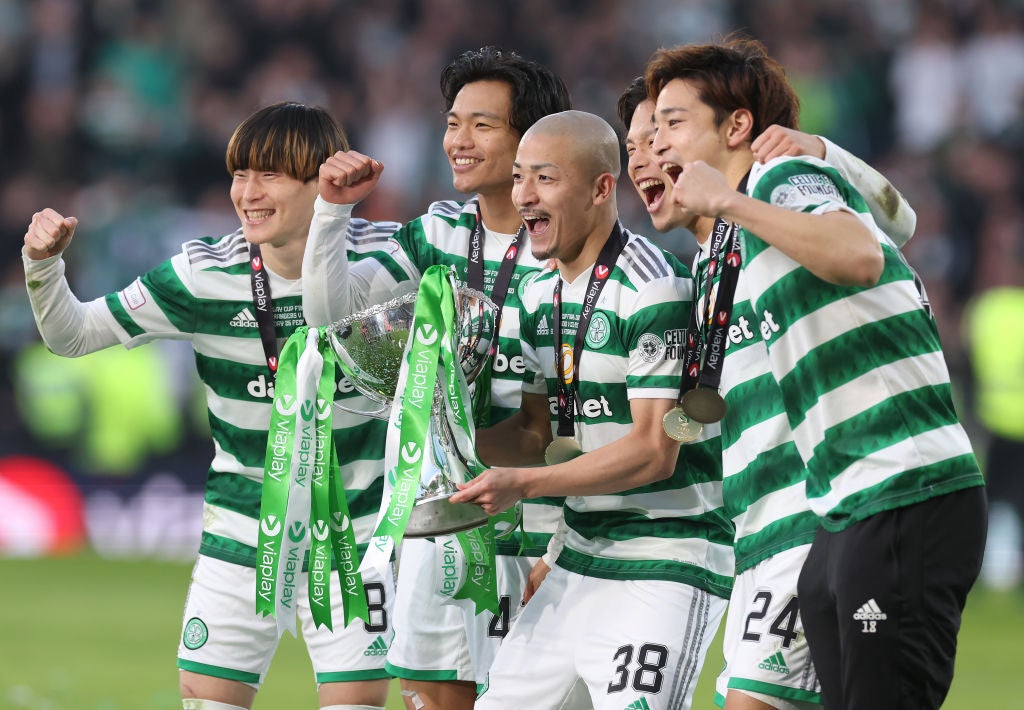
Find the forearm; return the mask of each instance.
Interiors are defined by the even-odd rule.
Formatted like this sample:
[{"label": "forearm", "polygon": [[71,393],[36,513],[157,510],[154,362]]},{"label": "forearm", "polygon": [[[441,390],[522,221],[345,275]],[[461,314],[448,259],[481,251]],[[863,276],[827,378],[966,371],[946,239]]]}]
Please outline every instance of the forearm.
[{"label": "forearm", "polygon": [[635,429],[622,438],[564,463],[522,470],[524,497],[529,498],[549,496],[586,496],[612,494],[651,484],[672,476],[680,446],[662,433],[659,438]]},{"label": "forearm", "polygon": [[72,292],[65,277],[65,264],[59,256],[37,261],[22,255],[30,304],[40,335],[49,349],[58,355],[77,357],[120,343],[118,331],[103,298],[88,303],[82,303]]},{"label": "forearm", "polygon": [[346,232],[351,219],[352,205],[335,205],[327,202],[318,197],[306,244],[302,268],[302,301],[304,317],[310,325],[321,325],[333,322],[358,310],[352,282],[349,276],[349,265],[346,241]]},{"label": "forearm", "polygon": [[887,178],[862,160],[839,146],[822,137],[825,148],[825,161],[837,169],[861,194],[866,201],[873,217],[878,225],[898,247],[902,247],[913,235],[916,225],[916,213],[899,191],[889,182]]},{"label": "forearm", "polygon": [[728,221],[736,223],[778,249],[820,278],[831,283],[842,285],[870,286],[877,282],[884,264],[881,247],[872,232],[852,214],[840,210],[823,214],[811,214],[784,209],[736,192],[730,192],[718,214]]}]

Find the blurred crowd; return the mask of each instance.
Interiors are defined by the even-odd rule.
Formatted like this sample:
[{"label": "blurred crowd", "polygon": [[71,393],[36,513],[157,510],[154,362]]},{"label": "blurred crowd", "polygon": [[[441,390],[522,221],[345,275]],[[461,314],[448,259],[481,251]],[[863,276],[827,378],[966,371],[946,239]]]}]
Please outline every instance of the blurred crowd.
[{"label": "blurred crowd", "polygon": [[[738,30],[757,38],[783,63],[802,100],[802,129],[829,137],[879,168],[901,190],[919,214],[916,235],[904,252],[927,284],[962,407],[982,456],[987,428],[975,417],[969,320],[974,297],[994,288],[1024,289],[1024,4],[1015,0],[373,0],[0,0],[0,243],[9,257],[0,286],[0,405],[13,414],[0,423],[0,452],[65,451],[72,466],[91,460],[95,474],[129,472],[151,456],[179,450],[203,428],[182,351],[162,346],[126,365],[99,353],[82,366],[53,365],[40,348],[25,295],[19,250],[30,215],[46,205],[82,221],[67,257],[73,289],[90,298],[122,287],[195,236],[221,234],[236,228],[222,155],[233,127],[259,106],[284,99],[324,105],[343,123],[354,147],[386,164],[382,185],[360,209],[360,216],[406,220],[420,213],[429,201],[454,196],[440,140],[444,117],[437,76],[448,60],[463,50],[493,43],[545,62],[565,79],[576,107],[615,120],[615,100],[657,47],[713,39]],[[627,227],[654,234],[631,189],[622,189],[619,197]],[[113,398],[119,403],[103,435],[89,430],[95,410]],[[655,237],[683,256],[693,251],[688,234]],[[205,472],[206,444],[193,448],[198,481]],[[171,401],[180,419],[153,413]],[[1024,329],[1024,312],[1006,328]]]}]

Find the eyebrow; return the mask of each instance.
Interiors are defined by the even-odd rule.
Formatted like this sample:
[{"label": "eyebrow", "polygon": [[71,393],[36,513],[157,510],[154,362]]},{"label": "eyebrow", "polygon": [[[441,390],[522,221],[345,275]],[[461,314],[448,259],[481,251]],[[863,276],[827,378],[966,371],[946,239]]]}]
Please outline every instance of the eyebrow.
[{"label": "eyebrow", "polygon": [[[468,118],[477,118],[481,117],[488,118],[498,121],[506,120],[497,114],[487,112],[479,111],[468,114]],[[446,118],[458,118],[459,116],[456,112],[449,110],[444,114]]]},{"label": "eyebrow", "polygon": [[[670,107],[672,106],[657,110],[655,113],[659,115],[664,116],[671,113],[680,112],[684,113],[689,112],[689,109],[682,107]],[[653,120],[653,113],[652,118]]]},{"label": "eyebrow", "polygon": [[[533,171],[541,170],[547,168],[553,168],[557,169],[558,167],[556,164],[548,162],[550,163],[540,163],[532,164],[526,167]],[[524,166],[517,161],[513,161],[513,166],[516,168],[522,169]]]}]

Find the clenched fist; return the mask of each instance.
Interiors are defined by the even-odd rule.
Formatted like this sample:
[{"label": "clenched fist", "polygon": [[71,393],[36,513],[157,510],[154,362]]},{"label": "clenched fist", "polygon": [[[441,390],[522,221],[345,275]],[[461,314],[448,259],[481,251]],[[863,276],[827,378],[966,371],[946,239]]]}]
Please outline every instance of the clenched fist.
[{"label": "clenched fist", "polygon": [[322,199],[335,204],[356,204],[370,194],[376,185],[383,171],[383,165],[378,161],[355,151],[338,151],[321,165],[319,172],[319,191]]},{"label": "clenched fist", "polygon": [[77,217],[64,217],[53,209],[47,208],[39,212],[35,213],[24,238],[24,254],[34,260],[40,260],[57,255],[64,251],[70,243],[78,223]]}]

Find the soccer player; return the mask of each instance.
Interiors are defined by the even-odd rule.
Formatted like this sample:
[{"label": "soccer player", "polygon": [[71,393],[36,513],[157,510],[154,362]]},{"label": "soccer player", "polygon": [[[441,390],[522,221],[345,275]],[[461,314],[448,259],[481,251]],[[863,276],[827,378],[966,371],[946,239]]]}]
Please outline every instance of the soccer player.
[{"label": "soccer player", "polygon": [[683,362],[665,346],[680,330],[679,312],[689,307],[691,284],[687,267],[642,237],[627,232],[618,221],[615,185],[620,168],[617,136],[605,121],[589,113],[569,111],[540,119],[523,137],[516,158],[513,197],[530,234],[534,257],[557,260],[557,270],[539,274],[524,288],[521,333],[527,370],[521,411],[480,437],[481,453],[488,462],[517,466],[549,461],[548,467],[492,467],[461,487],[453,502],[476,502],[492,513],[507,509],[518,500],[540,496],[565,496],[565,546],[499,650],[476,708],[560,708],[577,687],[585,687],[595,708],[687,708],[709,645],[724,613],[732,575],[731,525],[721,509],[720,453],[716,431],[681,454],[679,444],[665,435],[661,419],[674,405]]},{"label": "soccer player", "polygon": [[[741,280],[766,346],[771,373],[780,388],[785,415],[806,474],[806,498],[821,523],[798,579],[800,610],[826,708],[931,708],[940,706],[951,682],[957,632],[966,595],[978,573],[984,540],[985,503],[982,476],[951,402],[949,379],[933,319],[918,279],[890,240],[878,229],[861,195],[834,169],[813,157],[783,157],[758,165],[751,145],[769,123],[794,127],[799,103],[781,68],[755,40],[731,39],[720,44],[683,46],[657,52],[645,71],[649,97],[656,100],[654,149],[661,167],[673,181],[672,198],[696,232],[707,233],[717,218],[738,231],[742,261]],[[779,637],[790,633],[784,620],[779,622]],[[799,496],[799,486],[784,494]]]},{"label": "soccer player", "polygon": [[[348,256],[344,240],[353,206],[374,188],[383,166],[356,152],[338,152],[320,167],[320,188],[304,265],[304,309],[309,323],[328,323],[414,286],[430,265],[451,264],[463,282],[503,302],[497,350],[491,362],[491,422],[501,421],[519,408],[524,367],[519,332],[519,284],[544,264],[530,253],[529,240],[511,197],[513,160],[521,136],[539,117],[569,108],[569,94],[563,82],[548,69],[513,52],[487,47],[460,54],[443,70],[440,83],[445,105],[444,151],[450,162],[454,188],[471,196],[466,202],[440,201],[395,233],[370,230],[357,236]],[[435,591],[435,541],[411,538],[402,542],[395,619],[396,636],[388,655],[388,669],[401,680],[408,709],[470,709],[493,655],[519,610],[532,562],[543,553],[560,516],[561,501],[542,498],[525,502],[523,513],[524,537],[516,533],[497,542],[497,576],[500,611],[496,616],[445,603]]]},{"label": "soccer player", "polygon": [[[225,153],[231,181],[230,195],[242,226],[233,233],[217,238],[200,238],[185,243],[181,251],[120,291],[86,303],[79,302],[64,277],[63,253],[69,245],[79,220],[48,208],[35,214],[24,238],[23,259],[31,305],[42,337],[51,350],[64,356],[81,356],[119,343],[131,348],[160,338],[190,339],[205,388],[215,455],[207,478],[202,541],[187,596],[178,660],[183,707],[198,710],[249,708],[268,669],[279,639],[276,619],[255,614],[258,524],[276,361],[281,344],[302,322],[301,263],[317,190],[318,167],[333,152],[347,149],[347,140],[339,125],[323,109],[282,102],[257,111],[236,128]],[[338,576],[331,574],[335,631],[315,627],[305,600],[306,572],[297,584],[302,632],[315,671],[322,710],[384,708],[389,682],[380,648],[390,640],[393,579],[365,579],[370,621],[342,627]],[[360,546],[368,544],[383,485],[384,422],[339,414],[334,417],[335,438],[349,507]],[[338,391],[352,391],[343,379]]]},{"label": "soccer player", "polygon": [[[718,679],[716,702],[729,710],[789,709],[817,707],[821,697],[799,614],[797,579],[818,523],[801,491],[805,470],[793,443],[780,392],[770,372],[758,317],[752,312],[742,278],[738,282],[732,312],[732,322],[720,387],[728,408],[721,424],[723,457],[723,496],[725,509],[735,526],[736,575],[725,627],[724,650],[726,665]],[[866,197],[879,225],[901,245],[911,237],[917,220],[914,211],[883,176],[852,155],[827,140],[774,124],[764,131],[750,147],[761,164],[779,156],[809,154],[828,161]],[[637,77],[619,98],[617,109],[627,133],[625,140],[629,177],[645,205],[658,232],[685,226],[682,213],[671,199],[671,187],[652,150],[654,101],[648,99],[644,77]],[[701,248],[692,273],[706,274],[709,260],[709,232],[694,233]],[[695,284],[698,302],[704,301],[705,278]]]}]

